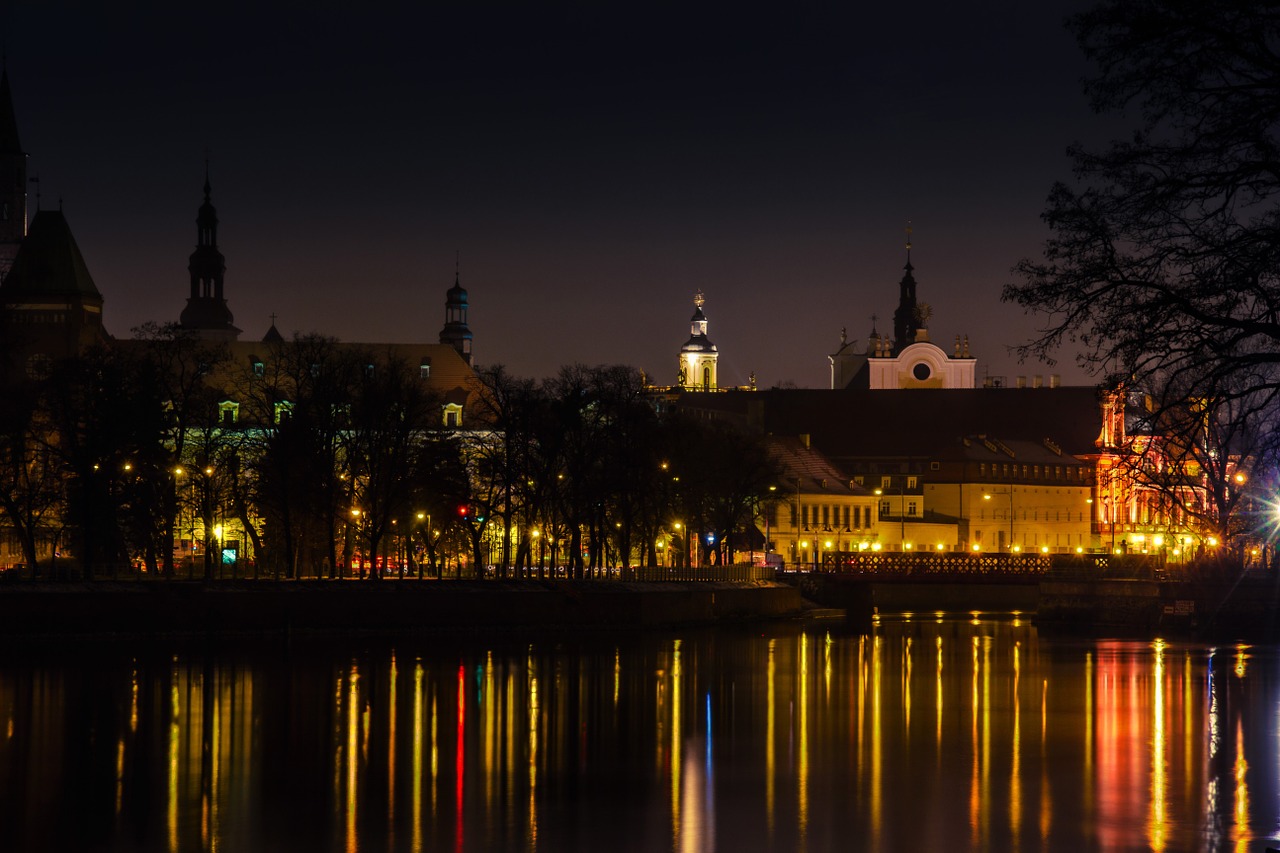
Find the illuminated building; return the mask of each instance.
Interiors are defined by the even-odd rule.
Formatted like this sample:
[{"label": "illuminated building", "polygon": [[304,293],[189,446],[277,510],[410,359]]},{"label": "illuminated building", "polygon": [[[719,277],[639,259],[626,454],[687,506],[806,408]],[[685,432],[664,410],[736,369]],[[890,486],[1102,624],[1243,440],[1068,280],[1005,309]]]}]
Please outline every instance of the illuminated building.
[{"label": "illuminated building", "polygon": [[695,310],[691,320],[691,334],[689,339],[681,348],[678,369],[679,380],[678,384],[681,389],[695,391],[717,391],[717,368],[718,352],[716,347],[707,337],[708,322],[702,308],[705,302],[703,294],[700,290],[694,297]]}]

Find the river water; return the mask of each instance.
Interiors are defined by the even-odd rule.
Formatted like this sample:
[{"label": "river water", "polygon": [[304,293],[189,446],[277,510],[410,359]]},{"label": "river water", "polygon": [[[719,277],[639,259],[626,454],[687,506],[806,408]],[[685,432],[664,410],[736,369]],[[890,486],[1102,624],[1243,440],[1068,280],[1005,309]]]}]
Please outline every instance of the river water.
[{"label": "river water", "polygon": [[796,625],[565,638],[240,643],[236,648],[94,646],[45,652],[29,648],[0,657],[0,849],[14,851],[614,851],[906,851],[1263,850],[1280,831],[1280,659],[1274,647],[1217,647],[1128,641],[1050,640],[1018,618],[931,617],[882,619],[868,633]]}]

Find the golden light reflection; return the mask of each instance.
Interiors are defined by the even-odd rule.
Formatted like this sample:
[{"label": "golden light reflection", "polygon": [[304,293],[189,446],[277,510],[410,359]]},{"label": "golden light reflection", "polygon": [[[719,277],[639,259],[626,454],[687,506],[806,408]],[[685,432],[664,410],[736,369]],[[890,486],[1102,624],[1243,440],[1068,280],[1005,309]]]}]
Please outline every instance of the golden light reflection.
[{"label": "golden light reflection", "polygon": [[912,637],[907,637],[904,645],[903,656],[903,678],[902,685],[904,724],[909,732],[911,713],[911,701]]},{"label": "golden light reflection", "polygon": [[1166,842],[1167,797],[1166,782],[1166,751],[1167,739],[1165,715],[1166,709],[1164,650],[1166,646],[1162,640],[1156,640],[1153,646],[1154,655],[1152,679],[1152,722],[1150,764],[1150,792],[1147,831],[1150,848],[1157,853],[1164,850]]},{"label": "golden light reflection", "polygon": [[942,726],[944,706],[943,671],[943,642],[940,634],[935,638],[936,652],[936,674],[935,679],[936,701],[936,741],[938,748],[939,759],[941,757],[942,735]]},{"label": "golden light reflection", "polygon": [[539,682],[532,654],[526,660],[528,688],[528,729],[527,733],[528,747],[528,813],[527,842],[530,853],[537,849],[538,832],[537,805],[539,734],[540,713]]},{"label": "golden light reflection", "polygon": [[396,728],[396,693],[398,672],[394,653],[391,654],[389,672],[388,721],[388,795],[387,800],[389,825],[394,827],[395,802],[395,788]]},{"label": "golden light reflection", "polygon": [[681,640],[675,639],[673,646],[673,654],[671,678],[671,701],[669,753],[670,757],[670,787],[671,835],[673,844],[678,845],[681,837],[680,810],[681,767],[682,761],[681,693],[682,683]]},{"label": "golden light reflection", "polygon": [[482,739],[482,756],[485,802],[486,808],[491,808],[494,801],[497,772],[496,752],[497,748],[497,723],[496,712],[497,700],[495,694],[493,656],[491,650],[486,653],[482,679],[483,689],[478,701],[482,704],[483,722]]},{"label": "golden light reflection", "polygon": [[980,707],[979,700],[980,669],[979,660],[979,637],[973,636],[971,643],[971,665],[972,669],[971,688],[971,745],[972,765],[969,795],[969,821],[971,829],[971,846],[977,847],[980,842],[980,811],[981,807],[980,796],[980,760],[981,756],[979,736]]},{"label": "golden light reflection", "polygon": [[178,781],[179,769],[181,705],[178,683],[178,669],[175,663],[171,670],[170,711],[170,723],[168,733],[168,773],[167,808],[166,812],[169,848],[170,853],[177,853],[179,846],[178,825],[179,791]]},{"label": "golden light reflection", "polygon": [[883,810],[882,793],[883,778],[882,755],[883,735],[881,713],[882,692],[881,687],[881,646],[882,638],[877,634],[872,638],[871,669],[871,771],[870,796],[871,840],[873,848],[879,848],[882,830],[882,814]]},{"label": "golden light reflection", "polygon": [[357,667],[353,664],[347,676],[346,695],[346,705],[347,735],[345,761],[345,790],[346,848],[349,853],[354,853],[358,849],[357,814],[357,770],[360,741],[361,721],[359,711],[358,679],[359,675]]},{"label": "golden light reflection", "polygon": [[799,650],[798,721],[797,807],[798,811],[798,832],[802,847],[808,831],[809,809],[809,750],[808,727],[809,709],[809,638],[807,634],[800,634]]},{"label": "golden light reflection", "polygon": [[422,847],[422,795],[424,732],[423,727],[424,671],[421,661],[416,661],[414,668],[412,746],[411,817],[411,842],[413,851],[420,851]]},{"label": "golden light reflection", "polygon": [[1233,845],[1238,853],[1245,853],[1249,848],[1250,835],[1249,828],[1249,794],[1247,782],[1248,764],[1245,757],[1245,736],[1241,720],[1236,718],[1236,753],[1233,767],[1234,787],[1234,820],[1231,834]]},{"label": "golden light reflection", "polygon": [[1010,827],[1013,838],[1019,839],[1022,827],[1022,793],[1021,766],[1021,723],[1020,706],[1021,642],[1015,641],[1013,649],[1012,663],[1013,669],[1012,708],[1013,712],[1010,777]]},{"label": "golden light reflection", "polygon": [[766,822],[769,839],[773,838],[775,818],[775,781],[777,772],[775,750],[776,726],[776,664],[775,659],[776,639],[770,637],[767,646],[766,689],[765,778]]}]

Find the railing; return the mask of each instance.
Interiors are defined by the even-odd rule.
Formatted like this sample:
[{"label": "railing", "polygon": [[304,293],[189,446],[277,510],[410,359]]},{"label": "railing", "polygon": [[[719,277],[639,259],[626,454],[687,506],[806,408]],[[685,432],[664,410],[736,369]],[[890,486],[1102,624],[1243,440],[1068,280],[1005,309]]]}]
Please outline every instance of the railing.
[{"label": "railing", "polygon": [[820,571],[840,575],[856,575],[887,579],[950,579],[1011,578],[1028,579],[1042,576],[1050,570],[1052,560],[1049,555],[1035,554],[983,553],[977,554],[946,552],[891,553],[858,551],[854,552],[837,552],[825,555]]},{"label": "railing", "polygon": [[690,567],[632,567],[624,569],[621,574],[623,580],[651,582],[751,582],[775,580],[776,574],[773,567],[748,564],[737,564],[725,566]]}]

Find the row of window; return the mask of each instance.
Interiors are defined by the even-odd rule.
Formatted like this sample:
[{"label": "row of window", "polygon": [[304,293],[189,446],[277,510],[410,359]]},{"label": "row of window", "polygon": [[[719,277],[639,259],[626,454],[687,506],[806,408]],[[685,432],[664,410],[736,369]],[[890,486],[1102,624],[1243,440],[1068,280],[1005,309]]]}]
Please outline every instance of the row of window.
[{"label": "row of window", "polygon": [[[1022,479],[1042,479],[1052,479],[1083,480],[1087,469],[1081,466],[1022,465],[1006,463],[990,463],[990,476],[994,478],[1005,478],[1018,477],[1020,466]],[[986,477],[988,473],[988,463],[980,463],[979,477]]]},{"label": "row of window", "polygon": [[798,512],[795,504],[790,504],[792,527],[830,527],[850,529],[869,527],[873,526],[873,508],[869,506],[807,505],[801,506]]}]

